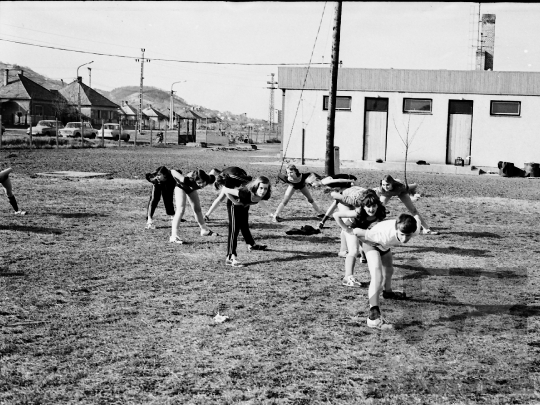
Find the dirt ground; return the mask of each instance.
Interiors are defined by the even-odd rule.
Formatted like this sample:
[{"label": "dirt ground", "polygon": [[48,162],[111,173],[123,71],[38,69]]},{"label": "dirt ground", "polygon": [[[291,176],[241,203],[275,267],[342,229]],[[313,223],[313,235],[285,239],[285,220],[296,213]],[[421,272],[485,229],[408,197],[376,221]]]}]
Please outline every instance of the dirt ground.
[{"label": "dirt ground", "polygon": [[[218,207],[209,224],[220,235],[214,239],[203,238],[188,206],[180,231],[185,245],[169,244],[170,223],[161,204],[156,213],[157,230],[144,230],[145,211],[151,187],[143,175],[161,165],[184,170],[239,165],[253,175],[264,174],[272,178],[273,196],[268,205],[275,210],[286,187],[274,182],[281,167],[273,165],[251,165],[275,154],[275,146],[252,152],[181,148],[127,148],[44,150],[0,150],[0,169],[12,166],[14,191],[27,216],[15,217],[5,197],[0,206],[0,404],[128,403],[155,404],[473,404],[540,404],[539,384],[540,316],[540,180],[479,176],[411,174],[408,181],[418,183],[422,196],[415,204],[432,228],[442,232],[436,236],[421,236],[394,250],[395,288],[405,290],[411,298],[405,301],[382,300],[382,313],[397,326],[390,332],[367,329],[367,289],[342,287],[343,259],[339,258],[339,230],[330,220],[320,235],[288,237],[287,228],[318,224],[308,203],[298,192],[283,212],[286,222],[275,224],[261,206],[251,209],[251,227],[256,240],[269,245],[269,251],[250,254],[239,238],[239,257],[248,267],[234,268],[224,266],[227,226],[225,207]],[[104,179],[41,178],[36,173],[59,170],[110,172]],[[386,172],[350,170],[368,186],[375,186]],[[217,193],[209,187],[199,191],[204,212]],[[311,190],[322,207],[330,206],[330,197],[321,190]],[[366,265],[357,263],[355,272],[362,281],[369,280]],[[392,218],[405,209],[399,201],[389,203]],[[230,317],[225,323],[214,322],[217,313]],[[322,174],[322,168],[307,168]]]}]

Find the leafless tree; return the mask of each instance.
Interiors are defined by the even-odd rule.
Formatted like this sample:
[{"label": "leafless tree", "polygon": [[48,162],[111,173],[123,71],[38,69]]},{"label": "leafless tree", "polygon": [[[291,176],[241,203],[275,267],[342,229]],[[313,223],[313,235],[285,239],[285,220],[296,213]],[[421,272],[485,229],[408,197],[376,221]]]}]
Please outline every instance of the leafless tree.
[{"label": "leafless tree", "polygon": [[404,172],[404,178],[405,184],[408,190],[407,169],[407,165],[409,150],[412,143],[419,129],[423,123],[425,116],[422,119],[422,120],[412,135],[411,134],[411,114],[408,114],[408,118],[407,123],[405,129],[405,134],[403,135],[396,125],[395,119],[392,119],[397,132],[403,144],[405,149]]}]

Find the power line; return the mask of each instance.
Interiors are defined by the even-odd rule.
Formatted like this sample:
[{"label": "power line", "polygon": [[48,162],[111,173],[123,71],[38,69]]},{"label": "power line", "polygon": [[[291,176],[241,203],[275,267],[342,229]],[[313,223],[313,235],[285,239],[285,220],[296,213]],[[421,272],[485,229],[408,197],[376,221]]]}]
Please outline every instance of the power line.
[{"label": "power line", "polygon": [[315,48],[323,21],[326,6],[327,2],[325,2],[322,14],[321,19],[317,32],[310,58],[310,62],[306,68],[306,72],[302,86],[295,114],[292,122],[291,129],[287,143],[283,152],[282,160],[279,172],[281,174],[286,155],[287,150],[291,139],[300,106],[302,102],[302,98],[310,68]]},{"label": "power line", "polygon": [[[225,62],[203,61],[179,60],[174,59],[152,58],[152,60],[157,61],[184,63],[197,64],[220,65],[232,65],[255,66],[274,66],[278,65],[287,66],[299,66],[308,64],[317,65],[328,65],[328,63],[256,63],[234,62]],[[101,56],[116,57],[130,59],[139,59],[135,56],[131,56],[111,54],[77,50],[57,47],[40,45],[19,41],[17,41],[0,38],[0,41],[10,42],[13,43],[44,48],[72,52],[95,55]]]}]

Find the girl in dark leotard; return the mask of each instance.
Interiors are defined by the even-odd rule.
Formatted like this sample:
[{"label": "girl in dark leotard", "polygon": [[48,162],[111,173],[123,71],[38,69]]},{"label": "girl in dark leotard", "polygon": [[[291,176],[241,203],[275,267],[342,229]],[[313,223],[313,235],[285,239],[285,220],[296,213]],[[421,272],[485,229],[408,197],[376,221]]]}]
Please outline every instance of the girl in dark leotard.
[{"label": "girl in dark leotard", "polygon": [[295,165],[289,164],[286,169],[286,175],[279,175],[278,179],[289,185],[282,201],[279,205],[273,216],[273,222],[281,222],[282,220],[280,213],[288,203],[295,191],[298,190],[304,195],[315,211],[318,218],[324,218],[324,212],[318,207],[306,185],[306,181],[313,173],[300,173]]},{"label": "girl in dark leotard", "polygon": [[146,179],[153,185],[147,208],[147,220],[146,229],[155,229],[155,225],[153,221],[153,217],[156,208],[161,198],[162,198],[166,211],[167,215],[171,216],[171,220],[175,214],[174,205],[174,190],[176,186],[176,182],[169,169],[164,166],[160,166],[155,172],[146,174]]},{"label": "girl in dark leotard", "polygon": [[178,236],[178,226],[185,211],[186,204],[186,200],[189,201],[201,230],[201,236],[217,236],[217,234],[208,228],[203,217],[200,201],[198,194],[198,190],[215,181],[215,177],[207,174],[203,170],[199,169],[191,172],[184,176],[181,172],[174,169],[170,171],[176,182],[176,186],[174,189],[174,194],[176,202],[176,211],[172,223],[172,229],[170,242],[182,244],[183,242]]},{"label": "girl in dark leotard", "polygon": [[[231,188],[238,188],[248,183],[252,178],[242,169],[238,167],[228,167],[221,171],[217,169],[212,169],[208,174],[218,176],[220,175],[227,176],[227,178],[225,186]],[[220,194],[214,201],[204,216],[205,221],[209,221],[210,216],[220,203],[226,200],[227,197],[222,189]]]}]

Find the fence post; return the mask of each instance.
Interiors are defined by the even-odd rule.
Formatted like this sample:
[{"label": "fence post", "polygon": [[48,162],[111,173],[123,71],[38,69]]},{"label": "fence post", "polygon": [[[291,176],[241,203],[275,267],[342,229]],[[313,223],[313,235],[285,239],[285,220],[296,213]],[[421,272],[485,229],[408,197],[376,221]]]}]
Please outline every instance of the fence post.
[{"label": "fence post", "polygon": [[30,115],[29,114],[30,120],[29,134],[30,140],[30,149],[32,149],[33,145],[32,134],[33,130],[32,132],[32,116]]},{"label": "fence post", "polygon": [[335,146],[334,149],[334,174],[340,174],[340,156],[339,147]]},{"label": "fence post", "polygon": [[2,129],[1,131],[2,127],[2,116],[0,113],[0,150],[2,147]]},{"label": "fence post", "polygon": [[56,132],[55,130],[56,136],[56,147],[58,150],[59,146],[59,142],[58,127],[58,121],[55,116],[55,126]]},{"label": "fence post", "polygon": [[120,120],[119,132],[118,143],[118,147],[122,146],[121,145],[122,131],[122,124]]},{"label": "fence post", "polygon": [[153,121],[151,121],[150,128],[150,146],[152,146],[152,142],[153,126]]},{"label": "fence post", "polygon": [[102,126],[101,131],[101,136],[102,134],[101,139],[102,137],[101,142],[102,146],[104,146],[104,119],[102,119],[101,122]]},{"label": "fence post", "polygon": [[302,128],[302,137],[301,154],[301,165],[304,165],[305,163],[305,128]]}]

